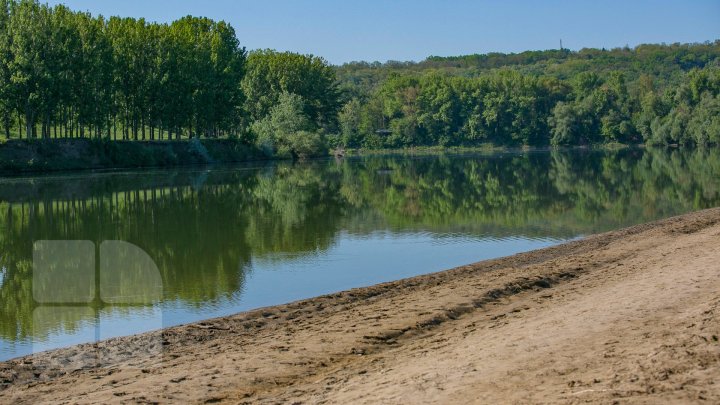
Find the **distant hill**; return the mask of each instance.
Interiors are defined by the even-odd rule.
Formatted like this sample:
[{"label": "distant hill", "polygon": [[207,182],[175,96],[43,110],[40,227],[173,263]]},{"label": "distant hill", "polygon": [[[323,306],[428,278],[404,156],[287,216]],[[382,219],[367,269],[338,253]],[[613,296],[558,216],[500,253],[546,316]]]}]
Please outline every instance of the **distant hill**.
[{"label": "distant hill", "polygon": [[695,68],[703,68],[709,65],[720,65],[720,39],[703,43],[681,44],[644,44],[631,48],[598,49],[586,48],[577,51],[553,49],[549,50],[527,51],[519,53],[492,53],[442,57],[438,56],[431,56],[420,62],[389,61],[384,63],[376,62],[352,62],[336,67],[339,80],[345,85],[358,86],[367,90],[378,84],[391,73],[421,73],[431,71],[437,71],[452,75],[471,77],[497,69],[511,69],[527,74],[552,76],[561,79],[568,79],[582,72],[606,73],[612,71],[624,71],[629,81],[635,80],[643,73],[670,83],[679,81],[683,73]]}]

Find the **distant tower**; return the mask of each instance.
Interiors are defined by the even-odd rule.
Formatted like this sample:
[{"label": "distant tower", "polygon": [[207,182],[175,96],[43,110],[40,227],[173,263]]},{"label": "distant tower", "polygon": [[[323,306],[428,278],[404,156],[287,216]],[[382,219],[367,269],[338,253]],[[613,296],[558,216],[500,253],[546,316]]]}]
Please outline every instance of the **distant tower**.
[{"label": "distant tower", "polygon": [[563,43],[561,38],[560,41],[560,50],[563,51]]}]

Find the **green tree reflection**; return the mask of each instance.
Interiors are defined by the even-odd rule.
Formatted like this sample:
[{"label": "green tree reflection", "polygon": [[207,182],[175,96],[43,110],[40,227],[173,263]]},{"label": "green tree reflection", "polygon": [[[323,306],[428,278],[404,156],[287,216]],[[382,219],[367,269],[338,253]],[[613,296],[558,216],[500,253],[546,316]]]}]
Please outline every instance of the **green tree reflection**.
[{"label": "green tree reflection", "polygon": [[320,253],[332,247],[343,232],[366,236],[378,230],[397,232],[429,232],[439,236],[450,233],[492,238],[513,236],[571,238],[718,205],[720,201],[720,151],[713,149],[681,150],[632,149],[615,152],[573,151],[420,157],[368,157],[349,160],[270,164],[266,167],[165,172],[77,175],[0,180],[0,338],[11,341],[52,333],[53,328],[73,329],[87,314],[80,312],[72,319],[57,318],[56,324],[33,332],[32,259],[33,241],[42,240],[124,240],[145,250],[157,265],[163,278],[165,300],[197,306],[232,296],[240,291],[255,259],[279,259]]}]

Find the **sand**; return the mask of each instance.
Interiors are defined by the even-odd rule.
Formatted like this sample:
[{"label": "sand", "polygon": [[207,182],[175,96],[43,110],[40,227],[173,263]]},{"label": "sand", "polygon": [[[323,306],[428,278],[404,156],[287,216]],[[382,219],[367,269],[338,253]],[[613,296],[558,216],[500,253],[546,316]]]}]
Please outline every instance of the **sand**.
[{"label": "sand", "polygon": [[[595,236],[561,246],[470,265],[448,271],[325,296],[152,333],[73,347],[0,364],[0,402],[139,403],[398,403],[720,403],[720,209],[713,209]],[[98,363],[89,367],[87,357],[97,356]]]}]

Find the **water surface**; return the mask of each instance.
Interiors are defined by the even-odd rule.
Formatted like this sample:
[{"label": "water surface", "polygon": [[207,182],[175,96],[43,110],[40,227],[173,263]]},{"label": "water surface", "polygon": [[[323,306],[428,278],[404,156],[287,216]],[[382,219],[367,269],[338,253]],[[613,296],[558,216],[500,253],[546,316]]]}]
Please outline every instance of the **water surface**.
[{"label": "water surface", "polygon": [[[217,168],[55,175],[0,179],[0,361],[41,350],[151,330],[436,271],[483,260],[549,246],[578,237],[720,205],[720,153],[716,150],[626,150],[618,152],[567,151],[521,153],[444,155],[423,157],[389,156]],[[33,244],[40,240],[86,240],[100,246],[103,241],[121,240],[142,248],[157,266],[162,282],[162,298],[151,305],[115,306],[99,299],[82,306],[44,305],[33,298]],[[118,280],[126,290],[133,290],[133,280]]]}]

